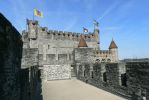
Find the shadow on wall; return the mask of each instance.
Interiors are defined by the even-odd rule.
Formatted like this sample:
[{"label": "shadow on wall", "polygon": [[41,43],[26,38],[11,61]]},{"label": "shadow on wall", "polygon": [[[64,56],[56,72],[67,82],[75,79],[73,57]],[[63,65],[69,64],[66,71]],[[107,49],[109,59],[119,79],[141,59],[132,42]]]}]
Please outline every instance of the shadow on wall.
[{"label": "shadow on wall", "polygon": [[29,73],[29,68],[25,69],[22,69],[21,72],[21,89],[20,100],[43,100],[42,95],[42,82],[40,78],[41,75],[39,70],[37,70],[37,73],[33,75],[31,75],[31,73],[34,73],[32,70],[30,74]]},{"label": "shadow on wall", "polygon": [[42,83],[40,70],[38,70],[38,77],[37,90],[37,95],[35,99],[36,100],[43,100],[42,91]]}]

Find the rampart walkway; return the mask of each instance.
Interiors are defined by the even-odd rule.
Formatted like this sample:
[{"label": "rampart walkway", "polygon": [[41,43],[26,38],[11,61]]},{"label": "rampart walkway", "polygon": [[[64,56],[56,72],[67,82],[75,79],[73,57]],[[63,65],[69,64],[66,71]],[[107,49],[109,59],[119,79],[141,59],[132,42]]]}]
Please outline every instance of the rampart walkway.
[{"label": "rampart walkway", "polygon": [[71,79],[73,80],[63,80],[51,81],[43,82],[42,85],[42,90],[43,100],[127,100],[125,99],[120,97],[105,91],[97,88],[88,84],[82,82],[76,79]]}]

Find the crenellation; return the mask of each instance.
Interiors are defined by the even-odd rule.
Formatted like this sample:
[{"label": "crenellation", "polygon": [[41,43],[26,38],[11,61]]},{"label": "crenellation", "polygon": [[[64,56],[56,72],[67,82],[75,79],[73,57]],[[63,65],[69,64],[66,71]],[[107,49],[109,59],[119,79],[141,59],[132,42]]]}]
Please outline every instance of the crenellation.
[{"label": "crenellation", "polygon": [[57,34],[58,34],[58,30],[54,30],[54,33]]},{"label": "crenellation", "polygon": [[63,31],[59,31],[59,34],[62,35],[63,33]]},{"label": "crenellation", "polygon": [[103,54],[109,54],[111,52],[108,50],[100,50],[100,53]]},{"label": "crenellation", "polygon": [[34,20],[28,20],[27,18],[27,24],[30,25],[38,25],[38,21],[36,20],[32,21]]},{"label": "crenellation", "polygon": [[51,30],[47,31],[51,34],[53,33],[53,30]]},{"label": "crenellation", "polygon": [[48,28],[46,27],[41,27],[41,30],[44,32],[48,32]]}]

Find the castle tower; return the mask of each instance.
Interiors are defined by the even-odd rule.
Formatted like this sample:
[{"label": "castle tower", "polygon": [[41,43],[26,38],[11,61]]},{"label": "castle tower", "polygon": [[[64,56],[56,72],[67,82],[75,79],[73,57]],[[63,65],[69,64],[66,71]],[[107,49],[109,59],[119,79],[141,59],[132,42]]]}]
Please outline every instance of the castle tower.
[{"label": "castle tower", "polygon": [[27,25],[28,31],[27,29],[28,33],[29,43],[29,48],[37,48],[38,47],[37,40],[37,35],[39,24],[38,26],[38,21],[32,20],[28,20],[27,18]]},{"label": "castle tower", "polygon": [[86,42],[83,36],[81,34],[80,39],[78,46],[79,47],[88,47]]},{"label": "castle tower", "polygon": [[27,23],[28,31],[29,39],[36,39],[37,37],[37,31],[38,25],[38,21],[28,20],[27,18]]},{"label": "castle tower", "polygon": [[96,49],[99,50],[100,50],[100,45],[99,34],[100,32],[98,26],[99,28],[99,24],[95,19],[94,22],[94,31],[96,42]]},{"label": "castle tower", "polygon": [[113,39],[112,39],[111,43],[109,47],[109,49],[112,59],[113,62],[118,62],[118,48],[116,44]]}]

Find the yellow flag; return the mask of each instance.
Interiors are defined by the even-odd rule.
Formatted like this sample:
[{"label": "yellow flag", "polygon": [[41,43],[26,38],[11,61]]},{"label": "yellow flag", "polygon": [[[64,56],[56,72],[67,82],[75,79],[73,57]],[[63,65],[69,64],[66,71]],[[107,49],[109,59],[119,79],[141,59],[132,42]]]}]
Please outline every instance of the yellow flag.
[{"label": "yellow flag", "polygon": [[34,15],[39,17],[43,17],[43,13],[40,11],[36,9],[34,9]]}]

